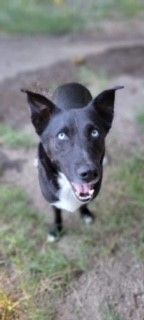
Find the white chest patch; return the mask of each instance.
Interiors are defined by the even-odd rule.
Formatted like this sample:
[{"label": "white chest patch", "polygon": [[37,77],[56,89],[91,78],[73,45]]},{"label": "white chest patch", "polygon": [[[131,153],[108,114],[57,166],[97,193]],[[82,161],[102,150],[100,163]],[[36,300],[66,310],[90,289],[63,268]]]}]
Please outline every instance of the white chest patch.
[{"label": "white chest patch", "polygon": [[66,210],[72,212],[76,211],[82,204],[83,203],[79,200],[77,198],[74,193],[73,189],[72,189],[71,185],[66,177],[63,173],[59,173],[59,175],[58,182],[60,187],[58,196],[59,198],[60,199],[56,202],[51,204],[60,209]]}]

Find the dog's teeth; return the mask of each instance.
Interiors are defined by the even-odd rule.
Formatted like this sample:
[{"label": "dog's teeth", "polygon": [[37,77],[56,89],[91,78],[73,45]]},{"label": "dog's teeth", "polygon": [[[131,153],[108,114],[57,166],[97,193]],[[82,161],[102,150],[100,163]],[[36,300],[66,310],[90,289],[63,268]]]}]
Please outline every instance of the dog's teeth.
[{"label": "dog's teeth", "polygon": [[88,194],[84,196],[85,195],[82,196],[79,194],[80,193],[75,190],[75,194],[78,198],[80,201],[86,201],[90,200],[94,192],[94,189],[90,189],[92,190],[89,190]]},{"label": "dog's teeth", "polygon": [[92,195],[93,195],[94,191],[94,189],[90,189],[92,190],[89,190],[89,194]]},{"label": "dog's teeth", "polygon": [[79,196],[80,199],[83,200],[89,200],[91,198],[88,196],[84,196],[86,197],[82,196],[84,197]]}]

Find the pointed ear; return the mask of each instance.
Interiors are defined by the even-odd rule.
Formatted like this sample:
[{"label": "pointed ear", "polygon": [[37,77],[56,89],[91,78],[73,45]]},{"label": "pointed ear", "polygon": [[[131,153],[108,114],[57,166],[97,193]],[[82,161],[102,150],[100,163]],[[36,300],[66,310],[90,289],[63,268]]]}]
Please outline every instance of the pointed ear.
[{"label": "pointed ear", "polygon": [[31,119],[36,131],[38,134],[39,135],[42,133],[49,121],[51,117],[54,113],[58,111],[58,109],[54,104],[54,103],[41,94],[37,93],[24,89],[21,90],[21,91],[27,94],[27,100],[30,107],[31,115]]},{"label": "pointed ear", "polygon": [[123,86],[118,86],[104,91],[97,96],[93,101],[92,103],[95,109],[103,121],[104,125],[107,130],[107,133],[111,127],[112,122],[114,114],[114,108],[115,96],[115,92],[116,90],[124,88]]}]

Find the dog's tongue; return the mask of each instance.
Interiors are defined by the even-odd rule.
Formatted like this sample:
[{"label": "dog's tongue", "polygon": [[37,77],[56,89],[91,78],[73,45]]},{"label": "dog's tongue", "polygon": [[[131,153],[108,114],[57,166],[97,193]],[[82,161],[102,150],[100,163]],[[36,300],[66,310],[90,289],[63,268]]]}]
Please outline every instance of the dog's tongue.
[{"label": "dog's tongue", "polygon": [[91,187],[87,184],[76,184],[74,183],[73,185],[75,189],[78,194],[89,194],[90,188]]}]

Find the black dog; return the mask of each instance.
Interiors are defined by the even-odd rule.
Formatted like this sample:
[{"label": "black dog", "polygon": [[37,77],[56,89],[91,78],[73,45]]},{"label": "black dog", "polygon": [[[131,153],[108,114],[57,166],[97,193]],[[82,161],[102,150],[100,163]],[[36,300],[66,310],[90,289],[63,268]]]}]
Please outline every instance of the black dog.
[{"label": "black dog", "polygon": [[58,87],[53,94],[52,101],[45,97],[44,95],[26,90],[21,90],[27,93],[28,102],[30,106],[32,122],[40,139],[38,150],[38,164],[39,180],[42,193],[46,200],[53,206],[55,214],[55,224],[54,229],[49,232],[49,240],[52,241],[58,239],[63,228],[61,210],[64,209],[72,212],[80,208],[81,217],[88,223],[92,222],[93,216],[87,207],[86,204],[94,199],[98,194],[101,186],[103,169],[103,160],[105,152],[105,138],[111,127],[114,113],[115,91],[124,87],[120,86],[104,91],[93,99],[88,89],[80,84],[76,83],[70,83]]}]

